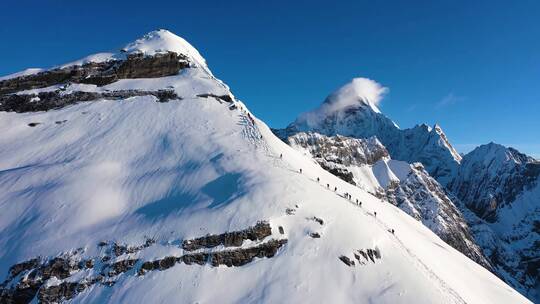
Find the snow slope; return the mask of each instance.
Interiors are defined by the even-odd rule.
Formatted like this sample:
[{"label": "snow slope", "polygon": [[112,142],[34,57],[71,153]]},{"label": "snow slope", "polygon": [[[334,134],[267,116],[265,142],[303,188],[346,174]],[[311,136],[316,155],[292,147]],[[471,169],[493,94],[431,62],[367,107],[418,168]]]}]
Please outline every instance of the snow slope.
[{"label": "snow slope", "polygon": [[459,210],[441,185],[427,173],[421,163],[409,164],[405,162],[391,159],[385,147],[374,137],[362,139],[339,136],[330,137],[316,133],[306,133],[302,132],[288,137],[287,142],[290,146],[312,158],[329,172],[354,185],[396,206],[421,222],[450,245],[489,270],[492,269],[470,232],[467,222]]},{"label": "snow slope", "polygon": [[[39,256],[46,259],[70,252],[82,258],[104,257],[99,241],[114,241],[124,244],[141,244],[150,236],[157,244],[112,258],[114,262],[134,258],[149,260],[185,254],[181,240],[247,228],[262,220],[268,221],[272,228],[272,238],[289,240],[274,257],[260,258],[240,267],[177,264],[170,268],[141,276],[129,271],[114,277],[115,285],[95,284],[74,296],[73,303],[169,303],[179,301],[193,303],[306,303],[530,303],[526,299],[496,277],[449,246],[424,226],[397,208],[330,174],[312,161],[279,140],[262,121],[255,119],[240,101],[225,102],[219,98],[197,96],[202,94],[231,95],[226,86],[212,77],[196,56],[187,51],[186,56],[196,64],[175,76],[147,79],[124,79],[96,89],[120,90],[133,89],[145,90],[170,89],[182,98],[158,103],[156,96],[136,96],[122,99],[82,102],[45,112],[0,112],[0,274],[4,278],[13,264]],[[346,255],[354,261],[353,251],[372,249],[382,256],[372,262],[348,266],[338,258]],[[99,271],[95,269],[74,272],[64,280],[50,278],[44,286],[55,286],[64,281],[76,282]],[[158,32],[149,34],[153,45],[171,47]],[[363,202],[361,208],[343,197],[344,191]],[[187,46],[181,43],[176,50],[181,52]],[[140,49],[145,49],[145,43],[136,43]],[[326,189],[327,183],[339,190]],[[324,220],[321,226],[313,217]],[[316,232],[321,238],[309,237]],[[248,241],[242,248],[254,244]]]}]

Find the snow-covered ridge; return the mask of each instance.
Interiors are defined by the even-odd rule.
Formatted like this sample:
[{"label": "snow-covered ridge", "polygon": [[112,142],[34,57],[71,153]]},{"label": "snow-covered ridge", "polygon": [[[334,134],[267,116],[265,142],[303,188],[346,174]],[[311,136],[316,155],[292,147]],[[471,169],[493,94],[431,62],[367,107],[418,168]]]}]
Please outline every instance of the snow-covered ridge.
[{"label": "snow-covered ridge", "polygon": [[6,80],[12,78],[16,78],[18,77],[31,75],[36,74],[43,71],[43,69],[39,68],[28,68],[28,69],[8,75],[0,77],[0,81]]},{"label": "snow-covered ridge", "polygon": [[[0,81],[0,111],[13,111],[17,112],[40,111],[60,108],[77,102],[124,98],[135,96],[152,95],[163,101],[201,95],[215,96],[229,102],[234,101],[228,87],[215,78],[208,69],[204,60],[197,51],[183,39],[165,30],[158,30],[150,33],[126,46],[121,53],[98,53],[53,69],[20,73],[13,77]],[[141,81],[137,79],[154,79],[147,81]]]},{"label": "snow-covered ridge", "polygon": [[106,52],[93,54],[77,60],[46,69],[40,68],[31,68],[23,71],[0,77],[0,81],[26,76],[30,76],[44,72],[48,70],[63,69],[75,66],[80,66],[95,63],[100,63],[112,61],[119,61],[126,60],[129,55],[139,54],[146,56],[153,56],[170,52],[185,56],[190,59],[195,64],[209,72],[206,61],[195,48],[184,39],[165,29],[160,29],[148,33],[142,37],[128,44],[117,52]]},{"label": "snow-covered ridge", "polygon": [[425,171],[423,165],[419,163],[411,164],[390,159],[385,147],[374,137],[366,139],[351,138],[338,135],[330,137],[312,132],[307,133],[301,132],[287,138],[287,144],[315,160],[321,167],[344,180],[370,193],[395,205],[416,219],[420,221],[449,244],[486,268],[491,270],[491,266],[484,256],[481,249],[477,246],[466,222],[461,213],[446,193],[443,187]]}]

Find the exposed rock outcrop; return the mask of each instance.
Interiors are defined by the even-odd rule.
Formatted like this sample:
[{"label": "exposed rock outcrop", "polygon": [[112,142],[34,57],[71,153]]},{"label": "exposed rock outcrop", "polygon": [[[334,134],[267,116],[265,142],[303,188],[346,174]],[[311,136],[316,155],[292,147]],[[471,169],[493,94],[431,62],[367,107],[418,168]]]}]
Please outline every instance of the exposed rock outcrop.
[{"label": "exposed rock outcrop", "polygon": [[103,62],[91,62],[80,65],[75,65],[48,70],[34,74],[12,78],[6,80],[0,81],[0,95],[4,95],[26,90],[42,88],[60,84],[75,83],[94,84],[100,86],[106,85],[114,82],[120,79],[139,78],[154,78],[175,75],[181,70],[190,66],[188,59],[185,55],[179,54],[172,52],[168,52],[147,56],[140,54],[129,54],[124,60],[111,60]]},{"label": "exposed rock outcrop", "polygon": [[107,92],[89,92],[77,91],[65,94],[62,90],[54,90],[56,91],[41,92],[34,94],[16,94],[0,95],[0,111],[15,112],[20,113],[27,112],[46,111],[61,108],[75,103],[93,101],[105,99],[119,100],[137,96],[155,96],[159,102],[166,102],[173,99],[182,99],[173,91],[165,90],[151,91],[129,90],[123,90]]},{"label": "exposed rock outcrop", "polygon": [[254,247],[234,249],[235,250],[229,250],[212,253],[209,256],[210,264],[213,266],[225,265],[229,267],[236,266],[241,266],[246,264],[252,262],[254,258],[270,258],[274,256],[281,247],[287,243],[287,239],[281,239],[279,240],[271,240],[269,241]]},{"label": "exposed rock outcrop", "polygon": [[244,230],[240,231],[229,232],[217,235],[209,235],[194,239],[184,241],[182,245],[183,249],[187,251],[192,251],[204,248],[210,248],[222,245],[225,247],[236,247],[241,246],[244,240],[259,241],[272,234],[270,224],[266,222],[259,222],[254,226]]},{"label": "exposed rock outcrop", "polygon": [[206,98],[212,97],[220,101],[223,101],[229,103],[233,103],[234,101],[234,99],[229,95],[219,95],[209,93],[205,94],[200,94],[196,96]]},{"label": "exposed rock outcrop", "polygon": [[[153,261],[142,261],[138,258],[129,257],[138,254],[138,252],[155,244],[154,239],[148,239],[145,243],[137,246],[121,245],[114,242],[100,242],[97,247],[104,248],[105,256],[101,257],[102,265],[96,267],[95,261],[99,257],[81,258],[82,250],[64,254],[60,256],[49,259],[34,258],[14,265],[10,268],[7,279],[0,285],[0,303],[29,303],[37,297],[38,303],[57,303],[71,299],[78,294],[94,284],[101,284],[105,286],[113,286],[118,275],[129,275],[130,271],[139,268],[135,272],[139,275],[143,275],[151,271],[169,269],[178,263],[204,265],[215,267],[222,265],[238,267],[248,264],[256,258],[269,258],[274,257],[280,248],[287,243],[287,239],[274,239],[248,247],[216,251],[188,253],[178,257],[174,256],[169,256]],[[208,236],[185,242],[185,250],[206,249],[222,245],[226,247],[238,247],[242,245],[243,240],[260,241],[271,234],[271,226],[266,222],[259,222],[254,226],[243,230]],[[111,259],[110,255],[117,257],[128,255],[128,257],[120,260],[109,263]],[[74,275],[79,273],[83,270],[92,270],[85,275],[77,275],[77,279],[73,279]]]}]

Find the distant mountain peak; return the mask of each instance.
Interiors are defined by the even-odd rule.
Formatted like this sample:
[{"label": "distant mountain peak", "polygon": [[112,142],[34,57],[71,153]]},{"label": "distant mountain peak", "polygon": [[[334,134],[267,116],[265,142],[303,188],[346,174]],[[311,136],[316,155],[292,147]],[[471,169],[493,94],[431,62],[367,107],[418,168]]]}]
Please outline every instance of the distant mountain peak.
[{"label": "distant mountain peak", "polygon": [[452,146],[440,126],[436,124],[432,127],[426,124],[421,124],[409,129],[402,129],[394,122],[380,111],[377,106],[388,89],[376,82],[366,78],[356,78],[328,96],[322,104],[316,109],[302,114],[284,130],[275,130],[276,134],[283,139],[300,132],[307,132],[312,131],[329,136],[340,135],[357,138],[367,138],[375,136],[384,144],[393,159],[411,162],[422,162],[428,171],[444,185],[451,177],[461,160],[461,156]]},{"label": "distant mountain peak", "polygon": [[479,146],[465,156],[466,159],[470,161],[475,160],[482,159],[485,164],[490,163],[496,160],[496,164],[502,164],[510,162],[517,164],[522,164],[534,162],[536,161],[533,158],[525,154],[521,153],[517,150],[511,147],[507,147],[503,145],[492,142]]},{"label": "distant mountain peak", "polygon": [[330,94],[318,108],[301,114],[297,119],[296,124],[301,125],[308,129],[317,128],[331,121],[338,123],[351,113],[360,111],[375,114],[382,114],[377,106],[388,89],[380,84],[368,78],[359,77],[353,79]]},{"label": "distant mountain peak", "polygon": [[328,96],[321,107],[325,107],[325,110],[340,110],[348,107],[369,106],[374,112],[381,113],[377,106],[388,90],[387,88],[376,82],[367,78],[359,77],[353,79],[349,82],[338,89]]}]

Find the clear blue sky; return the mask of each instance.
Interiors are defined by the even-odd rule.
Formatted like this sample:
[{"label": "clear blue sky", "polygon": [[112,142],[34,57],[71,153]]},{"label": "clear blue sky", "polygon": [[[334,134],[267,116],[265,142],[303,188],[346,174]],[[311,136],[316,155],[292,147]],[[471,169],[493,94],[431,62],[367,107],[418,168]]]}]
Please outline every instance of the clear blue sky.
[{"label": "clear blue sky", "polygon": [[149,31],[159,28],[166,28],[190,41],[206,58],[213,73],[229,84],[236,96],[245,101],[253,112],[273,127],[283,127],[301,112],[314,108],[333,90],[354,77],[361,76],[374,79],[391,90],[379,107],[402,127],[410,127],[418,123],[440,124],[459,151],[466,151],[475,145],[492,141],[512,146],[540,158],[540,1],[293,1],[228,1],[168,1],[13,1],[7,0],[0,3],[0,74],[4,75],[29,67],[47,67],[77,59],[92,53],[116,49]]}]

